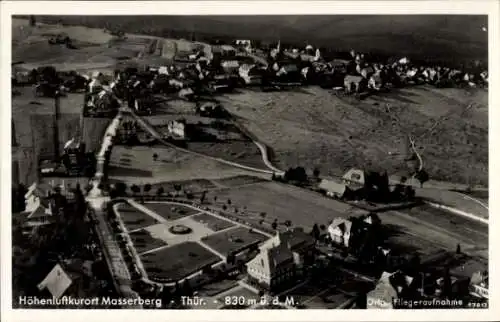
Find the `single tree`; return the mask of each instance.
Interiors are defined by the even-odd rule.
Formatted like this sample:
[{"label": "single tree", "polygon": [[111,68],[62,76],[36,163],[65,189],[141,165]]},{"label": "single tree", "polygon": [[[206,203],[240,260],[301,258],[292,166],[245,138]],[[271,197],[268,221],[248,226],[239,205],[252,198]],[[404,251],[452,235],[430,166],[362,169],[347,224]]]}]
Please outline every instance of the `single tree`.
[{"label": "single tree", "polygon": [[157,196],[162,196],[165,192],[164,188],[161,186],[157,189]]},{"label": "single tree", "polygon": [[262,217],[264,219],[266,216],[267,215],[266,212],[260,212],[260,217]]},{"label": "single tree", "polygon": [[227,206],[224,204],[222,207],[222,208],[225,212],[227,210]]},{"label": "single tree", "polygon": [[422,189],[424,183],[430,180],[429,175],[425,170],[426,169],[422,169],[415,174],[415,177],[419,182]]},{"label": "single tree", "polygon": [[276,230],[278,226],[278,223],[276,219],[272,222],[271,226],[272,228],[272,229]]},{"label": "single tree", "polygon": [[292,225],[292,221],[290,220],[286,220],[284,223],[285,226],[287,227],[291,227]]},{"label": "single tree", "polygon": [[232,203],[231,199],[228,199],[227,202],[228,205],[231,205]]},{"label": "single tree", "polygon": [[217,202],[218,197],[216,195],[213,197],[215,203],[216,202]]},{"label": "single tree", "polygon": [[457,244],[456,249],[456,254],[461,254],[461,245],[459,244]]},{"label": "single tree", "polygon": [[207,191],[203,191],[200,197],[200,203],[203,204],[205,202],[206,198]]},{"label": "single tree", "polygon": [[126,195],[127,185],[125,183],[121,182],[117,182],[115,185],[115,189],[118,196],[124,196]]},{"label": "single tree", "polygon": [[140,193],[140,187],[138,185],[134,184],[131,187],[131,189],[135,196],[136,195]]},{"label": "single tree", "polygon": [[182,291],[183,295],[188,296],[192,296],[193,294],[193,290],[189,281],[189,279],[185,279],[183,284]]},{"label": "single tree", "polygon": [[315,240],[319,240],[320,236],[320,230],[317,224],[315,223],[313,226],[311,233],[311,235]]},{"label": "single tree", "polygon": [[143,192],[146,194],[150,192],[152,188],[152,185],[148,183],[149,184],[145,184],[143,188]]},{"label": "single tree", "polygon": [[30,20],[29,18],[30,25],[31,27],[35,27],[36,25],[36,19],[34,15],[30,15]]},{"label": "single tree", "polygon": [[315,179],[319,179],[320,172],[319,168],[315,168],[313,171],[313,175]]},{"label": "single tree", "polygon": [[157,161],[159,156],[157,155],[159,154],[155,153],[153,155],[153,160],[156,161]]},{"label": "single tree", "polygon": [[180,192],[182,189],[182,188],[180,184],[174,184],[174,189],[176,192]]}]

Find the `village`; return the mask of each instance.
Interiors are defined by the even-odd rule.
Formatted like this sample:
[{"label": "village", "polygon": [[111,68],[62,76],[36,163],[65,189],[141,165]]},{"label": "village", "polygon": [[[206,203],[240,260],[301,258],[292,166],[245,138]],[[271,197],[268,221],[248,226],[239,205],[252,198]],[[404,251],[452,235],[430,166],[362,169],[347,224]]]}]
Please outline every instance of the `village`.
[{"label": "village", "polygon": [[[302,47],[278,41],[266,45],[252,40],[202,41],[141,36],[120,31],[88,29],[99,35],[99,44],[85,45],[77,28],[38,22],[33,17],[18,23],[25,43],[44,45],[48,56],[83,51],[89,61],[104,61],[104,67],[86,66],[80,69],[77,63],[22,61],[13,63],[12,93],[13,107],[13,243],[19,261],[14,266],[18,283],[25,283],[16,296],[60,297],[69,296],[152,299],[141,308],[244,309],[322,309],[439,308],[488,308],[488,224],[487,191],[482,172],[472,184],[471,173],[459,183],[451,183],[449,169],[437,170],[448,158],[437,159],[436,141],[449,138],[434,131],[450,119],[472,114],[478,119],[473,128],[483,134],[482,106],[467,102],[431,120],[431,130],[408,130],[416,119],[399,111],[403,93],[424,89],[431,97],[462,91],[473,97],[488,90],[488,68],[480,63],[465,69],[415,62],[409,57],[382,59],[354,50],[330,58],[310,43]],[[353,105],[376,110],[370,136],[379,144],[376,153],[368,148],[362,158],[354,142],[361,134],[346,130],[339,137],[326,136],[350,154],[315,164],[305,156],[312,150],[297,137],[281,135],[278,123],[293,122],[284,111],[284,120],[268,118],[267,106],[286,94],[291,97],[319,97],[334,101],[339,110]],[[316,103],[298,107],[308,115],[297,124],[309,124]],[[472,136],[465,139],[471,152],[481,149],[482,141]],[[22,119],[30,125],[19,126],[14,116],[32,109],[40,111]],[[370,161],[369,152],[388,160],[386,166]],[[329,121],[330,114],[318,112],[317,123]],[[287,139],[296,143],[290,150],[279,149]],[[302,138],[313,132],[294,124]],[[398,144],[392,144],[392,133],[398,133]],[[484,165],[477,152],[477,169]],[[333,159],[343,166],[329,168]],[[295,109],[288,100],[282,104]],[[341,122],[352,122],[344,115]],[[44,264],[34,263],[35,256]]]}]

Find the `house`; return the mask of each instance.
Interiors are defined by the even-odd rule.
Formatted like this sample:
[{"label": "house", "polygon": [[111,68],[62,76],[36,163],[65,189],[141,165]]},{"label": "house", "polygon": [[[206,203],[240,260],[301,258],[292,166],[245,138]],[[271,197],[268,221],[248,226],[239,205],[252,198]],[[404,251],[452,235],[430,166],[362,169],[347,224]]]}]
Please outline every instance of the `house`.
[{"label": "house", "polygon": [[258,85],[262,83],[262,79],[263,77],[264,71],[253,64],[245,64],[240,66],[238,72],[239,72],[239,76],[244,80],[245,84],[250,85]]},{"label": "house", "polygon": [[345,184],[337,182],[333,180],[326,179],[322,179],[318,187],[320,191],[324,192],[327,196],[340,199],[344,197],[349,191],[349,189]]},{"label": "house", "polygon": [[359,169],[352,168],[346,172],[342,178],[344,183],[347,185],[362,187],[365,185],[365,173],[363,170]]},{"label": "house", "polygon": [[61,297],[66,291],[70,286],[72,284],[72,280],[59,264],[56,264],[54,267],[44,279],[43,281],[38,284],[38,289],[41,291],[45,289],[49,291],[53,298],[57,299]]},{"label": "house", "polygon": [[212,54],[217,56],[224,57],[232,57],[236,56],[237,52],[235,48],[233,46],[227,45],[220,45],[218,46],[212,46]]},{"label": "house", "polygon": [[234,74],[238,73],[240,65],[238,60],[224,60],[221,62],[221,66],[224,72],[230,74]]},{"label": "house", "polygon": [[469,286],[470,294],[476,297],[488,299],[489,298],[488,283],[489,282],[488,265],[480,261],[471,259],[454,268],[450,270],[450,275],[459,278],[468,278],[470,281]]},{"label": "house", "polygon": [[397,300],[406,297],[411,289],[414,278],[405,275],[399,271],[393,273],[383,272],[374,289],[367,294],[367,309],[394,309],[397,305]]},{"label": "house", "polygon": [[344,79],[344,86],[346,93],[350,93],[354,92],[357,93],[361,92],[366,82],[366,79],[361,76],[353,75],[346,75]]},{"label": "house", "polygon": [[298,277],[303,275],[304,271],[314,259],[314,239],[299,228],[284,232],[279,232],[273,237],[260,246],[260,252],[256,257],[247,263],[247,269],[249,281],[257,284],[266,289],[270,290],[279,289],[282,285],[296,281]]},{"label": "house", "polygon": [[352,222],[347,219],[338,217],[334,219],[331,224],[327,227],[328,234],[333,243],[335,243],[347,247],[349,246],[349,241],[351,236]]},{"label": "house", "polygon": [[24,227],[36,227],[50,224],[53,222],[54,216],[57,213],[55,199],[51,198],[50,191],[53,189],[36,183],[33,183],[28,189],[27,193],[25,195],[25,210],[22,215],[26,216],[25,217]]},{"label": "house", "polygon": [[184,119],[181,119],[177,120],[169,121],[167,127],[169,134],[174,136],[178,138],[182,138],[182,139],[186,138],[186,122]]}]

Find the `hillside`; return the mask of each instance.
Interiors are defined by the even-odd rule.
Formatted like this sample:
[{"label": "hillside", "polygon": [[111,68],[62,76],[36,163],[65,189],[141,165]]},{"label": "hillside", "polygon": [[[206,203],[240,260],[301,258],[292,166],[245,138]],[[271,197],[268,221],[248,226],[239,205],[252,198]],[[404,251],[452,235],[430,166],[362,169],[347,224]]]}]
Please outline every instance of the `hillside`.
[{"label": "hillside", "polygon": [[[432,179],[459,183],[488,185],[488,123],[487,92],[476,90],[469,92],[452,89],[437,90],[428,86],[400,90],[359,101],[353,98],[340,98],[325,90],[313,87],[297,91],[262,93],[246,91],[228,96],[225,106],[244,123],[249,130],[274,150],[274,161],[280,169],[298,166],[303,166],[311,170],[317,166],[324,175],[341,175],[351,167],[365,168],[408,175],[408,166],[404,160],[407,152],[405,135],[410,134],[417,138],[416,143],[422,156],[425,167]],[[391,106],[391,112],[398,116],[399,124],[395,123],[386,110],[387,103]],[[474,103],[474,108],[465,111],[470,102]],[[435,122],[445,116],[447,117],[435,126]]]},{"label": "hillside", "polygon": [[60,20],[65,24],[73,24],[101,28],[107,27],[120,29],[126,32],[153,34],[159,36],[172,36],[188,38],[193,35],[198,38],[207,38],[211,36],[235,38],[247,38],[271,41],[281,40],[301,45],[307,42],[341,51],[353,48],[360,50],[388,54],[410,55],[420,59],[433,59],[460,62],[478,59],[487,60],[487,34],[480,29],[487,24],[487,16],[450,15],[446,16],[416,15],[394,16],[360,16],[352,15],[326,16],[320,15],[313,18],[309,16],[136,16],[40,16],[37,20],[54,23]]}]

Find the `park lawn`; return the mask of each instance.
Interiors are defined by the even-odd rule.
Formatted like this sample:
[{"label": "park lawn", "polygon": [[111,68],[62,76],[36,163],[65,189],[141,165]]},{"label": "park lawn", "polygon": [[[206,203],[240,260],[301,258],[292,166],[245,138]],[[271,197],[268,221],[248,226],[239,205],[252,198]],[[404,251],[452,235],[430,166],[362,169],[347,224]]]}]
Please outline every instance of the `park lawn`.
[{"label": "park lawn", "polygon": [[164,241],[152,237],[150,233],[146,230],[139,230],[129,234],[132,241],[136,250],[138,254],[148,251],[167,245]]},{"label": "park lawn", "polygon": [[199,211],[183,206],[179,205],[175,205],[164,203],[151,203],[149,202],[144,204],[146,207],[165,219],[171,221],[175,220],[195,214],[199,212]]},{"label": "park lawn", "polygon": [[230,222],[213,216],[206,213],[201,213],[197,215],[196,215],[191,218],[192,219],[198,222],[202,223],[208,228],[215,232],[229,228],[235,226],[234,224]]},{"label": "park lawn", "polygon": [[117,206],[117,212],[120,217],[128,230],[130,231],[149,226],[159,223],[157,220],[135,208],[127,204],[122,203]]},{"label": "park lawn", "polygon": [[204,248],[195,242],[185,242],[173,246],[162,249],[156,252],[149,253],[141,256],[141,260],[150,279],[157,281],[173,281],[181,279],[199,270],[208,265],[214,264],[220,260],[217,256]]},{"label": "park lawn", "polygon": [[202,238],[202,242],[206,244],[210,247],[223,254],[227,256],[231,253],[237,253],[246,249],[267,239],[267,237],[259,233],[252,231],[252,232],[247,228],[241,227],[230,229],[230,230],[219,233],[214,234],[207,237]]}]

